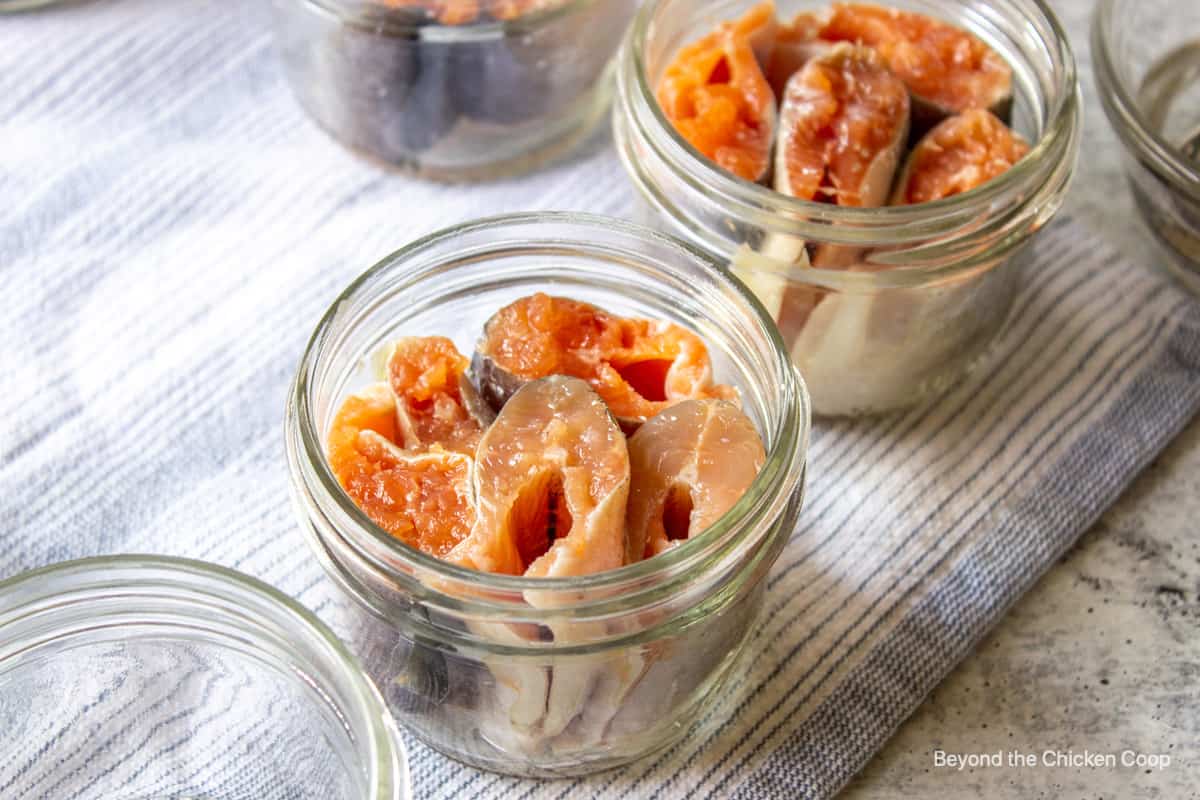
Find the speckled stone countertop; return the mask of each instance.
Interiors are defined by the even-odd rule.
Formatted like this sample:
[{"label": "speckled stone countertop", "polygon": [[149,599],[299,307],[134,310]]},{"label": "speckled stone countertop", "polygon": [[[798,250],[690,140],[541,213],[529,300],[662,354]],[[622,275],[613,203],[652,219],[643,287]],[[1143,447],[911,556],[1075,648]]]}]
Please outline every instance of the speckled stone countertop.
[{"label": "speckled stone countertop", "polygon": [[[1131,798],[1200,799],[1200,423],[1198,419],[1164,452],[1089,533],[1022,598],[988,637],[931,696],[843,794],[844,800],[887,798],[1041,798],[1127,800]],[[1139,225],[1121,170],[1122,152],[1095,95],[1088,35],[1093,0],[1050,0],[1070,35],[1080,69],[1087,116],[1076,182],[1066,209],[1098,238],[1119,246],[1132,262],[1153,269],[1159,258]],[[960,754],[1001,754],[1002,766],[937,766],[937,752]],[[1121,764],[1126,760],[1165,754],[1155,763]],[[1022,764],[1008,754],[1033,755],[1034,765]],[[1047,766],[1061,757],[1079,766]],[[1106,754],[1113,755],[1116,765],[1103,762]]]}]

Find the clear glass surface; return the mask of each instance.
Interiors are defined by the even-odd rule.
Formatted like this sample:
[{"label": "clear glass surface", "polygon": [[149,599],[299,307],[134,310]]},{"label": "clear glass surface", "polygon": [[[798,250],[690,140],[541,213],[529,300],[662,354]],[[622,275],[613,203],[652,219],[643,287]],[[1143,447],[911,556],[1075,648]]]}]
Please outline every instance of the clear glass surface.
[{"label": "clear glass surface", "polygon": [[[733,668],[762,601],[763,577],[794,529],[801,503],[809,419],[806,393],[769,318],[743,286],[685,244],[616,220],[569,214],[528,214],[481,221],[430,236],[389,257],[362,276],[331,306],[303,357],[287,413],[287,453],[301,522],[319,559],[345,591],[338,624],[387,698],[397,720],[434,747],[464,762],[499,772],[538,776],[581,774],[615,766],[668,746],[689,730],[708,698]],[[342,396],[373,377],[374,352],[402,335],[446,335],[470,353],[486,319],[509,301],[537,291],[577,298],[621,314],[668,320],[692,329],[710,345],[716,379],[739,386],[744,409],[764,437],[768,460],[745,496],[710,529],[664,554],[623,568],[577,578],[536,579],[479,573],[455,566],[413,550],[375,526],[339,488],[324,459],[324,435]]]},{"label": "clear glass surface", "polygon": [[81,2],[83,0],[0,0],[0,13],[11,12],[31,11],[37,9],[53,5],[64,5],[64,4]]},{"label": "clear glass surface", "polygon": [[344,648],[310,613],[268,586],[231,571],[198,562],[147,556],[121,556],[68,562],[0,582],[0,795],[8,800],[403,800],[409,797],[406,762],[396,731],[379,695]]},{"label": "clear glass surface", "polygon": [[1099,0],[1093,20],[1091,45],[1098,90],[1107,116],[1126,149],[1126,171],[1138,210],[1174,271],[1191,290],[1200,293],[1200,4],[1175,0]]},{"label": "clear glass surface", "polygon": [[277,45],[293,89],[304,109],[329,133],[359,153],[428,178],[450,181],[484,179],[526,170],[565,153],[590,132],[606,110],[611,96],[611,63],[638,0],[569,0],[507,20],[445,26],[420,7],[390,8],[379,2],[336,0],[274,0]]},{"label": "clear glass surface", "polygon": [[[780,326],[787,349],[805,377],[816,414],[857,416],[907,406],[938,396],[979,363],[1004,324],[1016,290],[1021,248],[1060,208],[1074,166],[1079,142],[1079,99],[1073,57],[1058,22],[1040,0],[897,0],[886,4],[936,16],[972,32],[996,49],[1014,69],[1013,127],[1034,145],[1029,155],[1002,176],[977,189],[939,202],[911,206],[858,209],[798,200],[732,176],[704,158],[676,133],[653,97],[660,76],[679,47],[708,32],[718,20],[738,18],[755,0],[718,0],[701,6],[684,0],[648,0],[635,19],[618,60],[617,99],[613,121],[618,150],[641,201],[642,221],[702,246],[751,285]],[[804,247],[840,247],[845,265],[835,270],[795,266]],[[779,18],[828,6],[825,0],[778,0]]]}]

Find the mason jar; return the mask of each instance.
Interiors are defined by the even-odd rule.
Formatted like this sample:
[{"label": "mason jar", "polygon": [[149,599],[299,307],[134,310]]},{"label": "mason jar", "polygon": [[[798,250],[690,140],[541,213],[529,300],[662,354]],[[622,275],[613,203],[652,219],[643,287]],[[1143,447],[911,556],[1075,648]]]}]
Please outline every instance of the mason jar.
[{"label": "mason jar", "polygon": [[[795,528],[803,493],[809,414],[807,395],[772,322],[745,287],[690,245],[614,219],[549,213],[491,218],[433,234],[391,255],[359,277],[329,308],[304,353],[286,411],[287,452],[299,518],[315,555],[343,593],[335,624],[363,660],[399,722],[425,743],[456,759],[487,770],[525,776],[577,775],[616,766],[669,746],[685,734],[736,664],[763,600],[765,575]],[[372,379],[376,353],[401,335],[445,335],[469,353],[489,316],[508,303],[535,292],[571,297],[622,315],[666,320],[691,329],[709,345],[716,379],[738,387],[743,409],[763,437],[767,460],[745,496],[705,532],[658,556],[606,572],[577,577],[540,579],[483,573],[453,565],[411,548],[379,528],[343,493],[325,458],[325,437],[342,397]]]},{"label": "mason jar", "polygon": [[82,559],[29,572],[0,583],[0,794],[30,800],[139,800],[252,797],[262,800],[406,800],[410,797],[407,764],[399,734],[378,692],[346,649],[309,611],[265,584],[222,567],[186,559],[128,555]]},{"label": "mason jar", "polygon": [[1124,149],[1122,163],[1136,207],[1171,272],[1191,291],[1200,294],[1200,81],[1195,80],[1200,66],[1200,5],[1158,0],[1099,0],[1092,15],[1091,45],[1097,93],[1107,117]]},{"label": "mason jar", "polygon": [[[613,122],[618,151],[637,192],[641,221],[700,246],[754,287],[780,326],[787,349],[808,384],[815,414],[862,415],[913,405],[942,394],[985,357],[988,348],[1002,330],[1020,280],[1020,255],[1031,237],[1049,221],[1062,204],[1075,164],[1082,120],[1074,59],[1062,28],[1042,0],[887,0],[887,5],[935,16],[973,33],[997,51],[1013,67],[1013,126],[1032,145],[1029,153],[1003,175],[972,191],[927,204],[873,208],[843,207],[793,198],[729,174],[702,156],[676,132],[654,98],[659,79],[679,48],[711,31],[718,21],[740,17],[758,0],[716,0],[701,5],[684,0],[647,0],[635,19],[618,58],[617,98]],[[795,254],[806,246],[837,245],[854,255],[839,269],[795,266]],[[777,0],[780,20],[829,5],[823,0]]]},{"label": "mason jar", "polygon": [[639,0],[481,0],[477,3],[380,0],[273,0],[277,44],[290,84],[304,110],[327,132],[359,153],[428,178],[452,181],[487,179],[532,168],[565,153],[591,131],[610,105],[612,60]]}]

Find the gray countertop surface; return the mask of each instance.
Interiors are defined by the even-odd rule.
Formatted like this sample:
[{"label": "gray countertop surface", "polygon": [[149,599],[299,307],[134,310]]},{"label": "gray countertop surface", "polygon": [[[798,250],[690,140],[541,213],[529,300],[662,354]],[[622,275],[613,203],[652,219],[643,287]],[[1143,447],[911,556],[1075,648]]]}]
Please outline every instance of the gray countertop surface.
[{"label": "gray countertop surface", "polygon": [[[1102,799],[1157,798],[1180,800],[1200,797],[1200,421],[1194,421],[1066,556],[1057,563],[941,685],[842,795],[847,800],[870,798],[1027,798]],[[1120,247],[1134,265],[1157,269],[1158,255],[1141,229],[1121,169],[1123,153],[1096,98],[1088,33],[1093,0],[1050,0],[1070,35],[1078,63],[1087,114],[1076,181],[1065,209],[1097,237]],[[938,766],[938,749],[947,754],[1001,754],[1001,766]],[[1032,766],[1009,753],[1034,757]],[[1062,759],[1074,761],[1077,766],[1055,766]]]}]

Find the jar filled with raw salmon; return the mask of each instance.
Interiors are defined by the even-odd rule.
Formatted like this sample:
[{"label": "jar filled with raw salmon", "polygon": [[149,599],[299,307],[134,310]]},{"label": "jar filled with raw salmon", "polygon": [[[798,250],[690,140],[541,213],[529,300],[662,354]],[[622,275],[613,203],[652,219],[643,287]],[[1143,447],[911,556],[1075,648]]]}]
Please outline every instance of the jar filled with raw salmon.
[{"label": "jar filled with raw salmon", "polygon": [[[809,416],[807,393],[772,323],[751,293],[701,252],[677,240],[619,220],[571,214],[525,214],[479,221],[431,235],[395,253],[364,273],[337,299],[319,324],[303,356],[286,412],[286,436],[292,486],[302,526],[316,557],[339,587],[342,600],[327,616],[379,686],[398,722],[423,742],[461,761],[492,771],[528,776],[578,775],[609,768],[666,748],[688,732],[711,696],[736,668],[765,591],[764,577],[796,526],[803,495]],[[408,545],[375,524],[342,487],[326,455],[329,432],[343,399],[374,379],[381,349],[406,336],[444,336],[465,354],[474,351],[485,323],[500,308],[533,292],[565,297],[631,317],[665,321],[690,330],[706,343],[715,379],[734,387],[742,411],[758,431],[766,456],[742,498],[704,530],[662,553],[600,572],[542,578],[470,570]]]},{"label": "jar filled with raw salmon", "polygon": [[[883,6],[815,0],[722,0],[701,4],[680,0],[647,0],[636,18],[619,58],[614,128],[618,151],[640,199],[642,221],[703,248],[750,284],[780,328],[787,350],[807,381],[816,415],[864,415],[909,406],[937,397],[980,362],[1004,327],[1020,280],[1023,247],[1062,205],[1078,151],[1081,115],[1074,60],[1061,26],[1041,0],[885,0]],[[916,151],[941,155],[965,140],[972,173],[959,168],[912,170]],[[742,105],[737,123],[715,112],[731,97]],[[995,135],[1012,151],[997,169]],[[693,90],[705,81],[703,106]]]},{"label": "jar filled with raw salmon", "polygon": [[302,107],[323,129],[359,154],[426,178],[448,181],[482,180],[527,170],[565,154],[591,132],[610,106],[612,62],[638,0],[273,0],[277,46],[289,81]]}]

